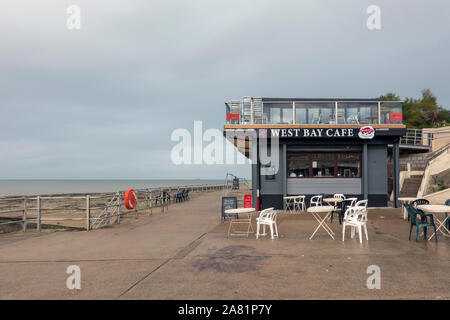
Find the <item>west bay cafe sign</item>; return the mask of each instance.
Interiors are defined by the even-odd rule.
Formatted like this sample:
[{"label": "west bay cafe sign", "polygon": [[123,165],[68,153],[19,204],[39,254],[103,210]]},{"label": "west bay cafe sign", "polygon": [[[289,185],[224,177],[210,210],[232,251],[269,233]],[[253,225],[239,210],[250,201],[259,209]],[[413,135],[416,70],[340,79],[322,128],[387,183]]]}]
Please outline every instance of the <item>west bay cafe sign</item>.
[{"label": "west bay cafe sign", "polygon": [[290,138],[356,138],[358,137],[362,139],[373,139],[375,135],[375,129],[371,126],[365,126],[358,129],[350,128],[297,128],[275,129],[259,129],[259,137],[267,137]]}]

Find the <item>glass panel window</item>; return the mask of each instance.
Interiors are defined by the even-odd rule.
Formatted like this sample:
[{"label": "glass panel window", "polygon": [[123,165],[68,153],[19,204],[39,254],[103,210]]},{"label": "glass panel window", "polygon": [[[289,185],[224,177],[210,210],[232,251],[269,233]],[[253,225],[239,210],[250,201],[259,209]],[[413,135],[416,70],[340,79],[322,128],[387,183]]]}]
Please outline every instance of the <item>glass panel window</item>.
[{"label": "glass panel window", "polygon": [[310,163],[309,161],[293,160],[289,161],[288,170],[288,177],[292,178],[299,177],[309,177],[309,167]]},{"label": "glass panel window", "polygon": [[270,122],[273,123],[280,123],[281,121],[281,109],[279,108],[274,108],[274,107],[270,109]]},{"label": "glass panel window", "polygon": [[312,154],[313,159],[333,159],[334,155],[331,153],[314,153],[316,154]]},{"label": "glass panel window", "polygon": [[287,166],[287,172],[288,178],[300,178],[309,177],[318,178],[322,177],[341,178],[357,178],[361,177],[361,154],[356,152],[345,153],[335,152],[324,152],[308,153],[304,152],[302,153],[292,153],[288,155]]},{"label": "glass panel window", "polygon": [[313,177],[333,177],[334,175],[334,160],[333,162],[329,161],[314,161],[313,159],[312,164]]},{"label": "glass panel window", "polygon": [[380,107],[380,115],[381,119],[380,119],[382,124],[402,124],[403,115],[402,112],[402,103],[400,102],[381,102]]},{"label": "glass panel window", "polygon": [[306,153],[295,153],[297,154],[293,154],[289,155],[288,159],[303,160],[308,160],[309,158],[308,154]]},{"label": "glass panel window", "polygon": [[378,102],[338,102],[338,124],[378,124]]},{"label": "glass panel window", "polygon": [[327,124],[334,123],[334,111],[335,113],[334,103],[311,103],[295,102],[296,118],[296,124]]},{"label": "glass panel window", "polygon": [[338,153],[338,158],[339,160],[354,159],[358,159],[360,158],[360,154],[356,153]]},{"label": "glass panel window", "polygon": [[296,106],[295,115],[296,124],[306,124],[307,122],[307,109],[299,107]]},{"label": "glass panel window", "polygon": [[292,103],[264,103],[264,113],[269,117],[268,122],[272,124],[293,124],[293,114]]},{"label": "glass panel window", "polygon": [[338,171],[337,176],[340,177],[360,177],[360,161],[341,161],[337,163],[337,169]]}]

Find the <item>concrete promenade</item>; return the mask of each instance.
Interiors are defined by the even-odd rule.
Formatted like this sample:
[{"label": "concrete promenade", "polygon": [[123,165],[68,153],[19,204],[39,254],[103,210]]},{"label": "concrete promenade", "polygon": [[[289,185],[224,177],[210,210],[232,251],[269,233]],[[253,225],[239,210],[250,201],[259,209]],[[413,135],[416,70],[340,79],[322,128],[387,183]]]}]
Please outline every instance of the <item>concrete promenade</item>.
[{"label": "concrete promenade", "polygon": [[[341,228],[336,218],[331,226],[337,237],[334,241],[322,229],[312,241],[308,239],[318,223],[308,213],[296,214],[280,213],[278,220],[280,238],[274,241],[264,238],[257,240],[252,236],[226,238],[228,222],[220,223],[220,192],[210,192],[193,197],[190,201],[170,206],[169,211],[163,214],[156,210],[152,216],[124,219],[121,224],[94,231],[45,231],[39,234],[33,231],[0,235],[0,299],[391,299],[450,299],[450,281],[448,275],[450,264],[449,239],[441,236],[437,245],[432,241],[408,241],[409,223],[402,220],[400,210],[369,210],[369,240],[361,243],[347,234],[345,243],[341,239]],[[70,264],[81,267],[81,290],[69,290],[66,286],[66,269]],[[381,289],[367,289],[366,281],[369,276],[366,272],[368,265],[378,265],[381,270]]]}]

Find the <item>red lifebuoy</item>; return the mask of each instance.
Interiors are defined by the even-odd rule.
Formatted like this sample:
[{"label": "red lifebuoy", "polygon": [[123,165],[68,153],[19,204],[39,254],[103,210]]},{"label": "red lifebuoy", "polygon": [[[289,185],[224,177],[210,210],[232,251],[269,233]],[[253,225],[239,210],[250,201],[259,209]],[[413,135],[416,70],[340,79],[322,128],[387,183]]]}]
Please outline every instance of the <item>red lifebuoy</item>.
[{"label": "red lifebuoy", "polygon": [[137,200],[137,196],[135,191],[133,190],[135,189],[129,189],[125,191],[124,201],[125,207],[130,210],[134,209],[136,205]]}]

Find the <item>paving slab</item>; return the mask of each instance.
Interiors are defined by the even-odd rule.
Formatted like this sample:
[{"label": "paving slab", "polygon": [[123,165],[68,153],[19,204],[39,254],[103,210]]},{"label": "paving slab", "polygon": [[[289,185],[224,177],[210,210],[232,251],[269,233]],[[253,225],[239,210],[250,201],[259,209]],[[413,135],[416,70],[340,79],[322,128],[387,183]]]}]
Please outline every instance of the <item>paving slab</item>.
[{"label": "paving slab", "polygon": [[[312,239],[308,239],[318,224],[308,213],[294,214],[279,212],[277,221],[280,235],[278,239],[247,237],[226,237],[229,223],[220,221],[220,192],[210,192],[198,196],[187,202],[170,206],[168,213],[155,212],[152,216],[141,216],[137,219],[124,219],[123,223],[95,231],[54,231],[17,233],[0,236],[0,299],[299,299],[450,299],[450,284],[448,278],[450,263],[449,240],[441,236],[438,243],[422,240],[418,243],[408,240],[409,223],[403,220],[400,209],[369,210],[369,240],[360,244],[358,238],[350,239],[350,229],[342,242],[342,227],[337,220],[328,223],[336,234],[334,241],[323,229]],[[80,266],[82,279],[81,290],[68,290],[66,286],[67,268],[71,264]],[[368,266],[379,266],[381,273],[381,289],[367,289]]]}]

